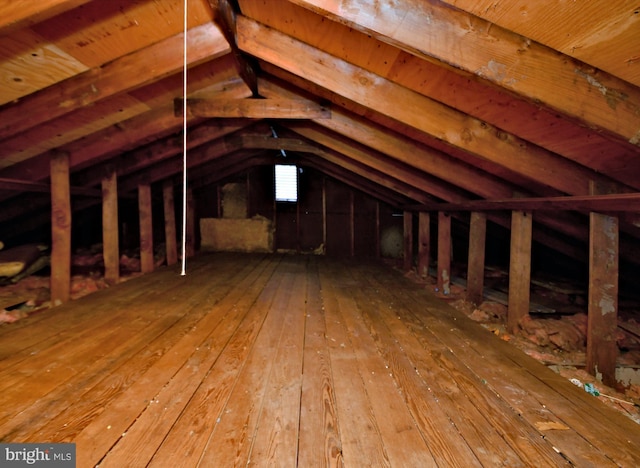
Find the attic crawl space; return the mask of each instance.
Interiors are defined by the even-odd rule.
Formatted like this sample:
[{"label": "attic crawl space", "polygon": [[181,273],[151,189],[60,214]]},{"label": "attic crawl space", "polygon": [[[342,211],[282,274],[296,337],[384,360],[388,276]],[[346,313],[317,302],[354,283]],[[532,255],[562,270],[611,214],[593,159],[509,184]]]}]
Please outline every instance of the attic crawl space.
[{"label": "attic crawl space", "polygon": [[405,0],[0,0],[0,445],[0,456],[27,454],[27,443],[72,446],[75,466],[455,466],[640,466],[640,105],[640,3],[631,1]]}]

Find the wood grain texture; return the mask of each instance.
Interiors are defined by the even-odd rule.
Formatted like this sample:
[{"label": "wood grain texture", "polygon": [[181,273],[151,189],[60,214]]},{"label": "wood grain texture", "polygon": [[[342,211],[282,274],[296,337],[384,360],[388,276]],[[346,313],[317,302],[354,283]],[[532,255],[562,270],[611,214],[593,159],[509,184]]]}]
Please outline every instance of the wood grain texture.
[{"label": "wood grain texture", "polygon": [[176,221],[174,197],[174,187],[171,179],[167,179],[163,184],[163,208],[164,216],[165,238],[166,259],[167,265],[172,265],[178,262],[177,243],[177,238]]},{"label": "wood grain texture", "polygon": [[[598,176],[588,170],[553,154],[540,147],[528,144],[517,137],[492,126],[487,123],[442,104],[435,100],[399,85],[364,68],[356,66],[303,43],[296,39],[261,25],[245,17],[238,17],[238,44],[245,51],[334,92],[361,105],[372,109],[443,141],[506,167],[513,171],[544,182],[549,186],[573,194],[583,194],[587,192],[587,180]],[[339,77],[331,73],[335,69],[340,69],[343,75]]]},{"label": "wood grain texture", "polygon": [[[235,100],[213,99],[187,99],[187,115],[191,116],[211,118],[241,118],[318,119],[324,119],[332,117],[329,109],[309,101],[281,99],[245,99]],[[176,117],[183,117],[183,99],[176,99],[174,105]]]},{"label": "wood grain texture", "polygon": [[153,233],[152,210],[152,204],[151,187],[149,183],[138,185],[138,198],[140,250],[141,272],[148,273],[154,270],[154,250]]},{"label": "wood grain texture", "polygon": [[510,333],[516,333],[521,319],[529,314],[530,300],[530,291],[532,236],[532,212],[518,211],[513,211],[512,215],[509,272],[509,292],[507,322],[507,327]]},{"label": "wood grain texture", "polygon": [[116,170],[112,168],[110,172],[102,179],[102,229],[103,251],[104,266],[105,270],[104,277],[109,284],[114,284],[118,282],[120,274],[119,233],[117,175]]},{"label": "wood grain texture", "polygon": [[[538,101],[590,124],[598,126],[627,140],[636,140],[638,131],[636,112],[640,104],[640,93],[637,87],[617,78],[568,58],[560,53],[465,12],[448,6],[413,0],[398,4],[390,0],[372,4],[366,1],[358,1],[346,8],[336,3],[330,4],[317,0],[295,0],[296,4],[326,14],[351,27],[373,35],[391,44],[407,48],[427,60],[436,59],[481,77],[523,96]],[[629,27],[634,19],[633,6],[627,11]]]},{"label": "wood grain texture", "polygon": [[[618,313],[619,253],[619,221],[617,217],[598,213],[590,213],[589,246],[589,281],[588,304],[587,339],[586,364],[588,372],[597,377],[607,385],[616,387],[616,365],[619,352],[617,342]],[[590,190],[593,194],[606,192],[607,188],[592,183]]]},{"label": "wood grain texture", "polygon": [[418,259],[417,270],[419,275],[424,278],[428,277],[430,263],[431,249],[430,214],[426,212],[419,212],[418,217]]},{"label": "wood grain texture", "polygon": [[469,234],[469,242],[467,276],[467,283],[466,300],[474,304],[478,305],[483,302],[484,281],[486,240],[486,214],[476,212],[472,212],[470,217]]},{"label": "wood grain texture", "polygon": [[445,212],[438,212],[437,235],[437,272],[436,285],[438,290],[443,294],[448,295],[450,292],[451,279],[452,275],[451,271],[452,259],[452,247],[451,216]]},{"label": "wood grain texture", "polygon": [[57,153],[51,160],[50,166],[51,170],[51,252],[51,305],[59,305],[68,301],[70,297],[71,273],[71,239],[72,219],[69,172],[69,155],[65,153]]},{"label": "wood grain texture", "polygon": [[640,49],[640,36],[636,35],[638,9],[636,4],[623,0],[614,0],[605,5],[597,2],[582,4],[558,1],[545,5],[534,3],[525,5],[498,3],[487,0],[477,0],[472,2],[455,0],[444,1],[493,23],[543,44],[620,77],[640,87],[640,66],[631,66],[637,59],[630,51]]},{"label": "wood grain texture", "polygon": [[[150,47],[119,58],[102,67],[90,69],[67,80],[56,89],[46,88],[16,103],[3,107],[0,114],[3,124],[0,128],[0,139],[30,128],[49,120],[61,116],[115,94],[156,81],[180,70],[183,64],[182,53],[182,34],[164,40]],[[190,64],[206,58],[212,58],[228,51],[228,45],[217,29],[210,25],[203,25],[187,32],[188,38],[192,45],[189,56]],[[148,77],[143,71],[152,64],[157,73],[152,77]]]},{"label": "wood grain texture", "polygon": [[[0,438],[17,442],[76,442],[79,466],[218,466],[282,464],[288,466],[566,466],[636,466],[640,462],[638,425],[476,324],[419,285],[381,263],[311,256],[219,254],[199,255],[190,261],[189,276],[181,277],[176,264],[115,285],[105,290],[0,328]],[[563,423],[567,430],[540,430],[540,422]]]}]

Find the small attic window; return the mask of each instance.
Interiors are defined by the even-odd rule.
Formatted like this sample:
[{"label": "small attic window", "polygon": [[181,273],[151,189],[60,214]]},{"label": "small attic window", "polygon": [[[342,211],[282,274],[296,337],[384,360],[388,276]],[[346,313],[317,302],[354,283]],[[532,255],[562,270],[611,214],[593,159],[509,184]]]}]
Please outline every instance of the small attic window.
[{"label": "small attic window", "polygon": [[297,202],[298,194],[298,173],[297,166],[293,165],[275,165],[275,198],[277,202]]}]

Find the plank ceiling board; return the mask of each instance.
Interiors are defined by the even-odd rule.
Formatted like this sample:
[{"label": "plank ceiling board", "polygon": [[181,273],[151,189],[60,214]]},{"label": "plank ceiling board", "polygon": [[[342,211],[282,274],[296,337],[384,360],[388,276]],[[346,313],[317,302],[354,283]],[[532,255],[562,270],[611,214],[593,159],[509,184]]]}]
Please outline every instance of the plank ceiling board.
[{"label": "plank ceiling board", "polygon": [[[34,30],[89,67],[96,67],[182,32],[183,28],[183,0],[144,1],[140,0],[109,0],[108,2],[95,1],[35,26]],[[211,21],[212,13],[206,0],[190,0],[189,5],[189,29]],[[61,23],[66,28],[60,28]]]},{"label": "plank ceiling board", "polygon": [[529,1],[463,0],[442,0],[447,3],[474,14],[500,26],[537,41],[634,84],[640,86],[640,4],[635,0],[580,1]]},{"label": "plank ceiling board", "polygon": [[59,82],[76,74],[86,71],[88,67],[61,49],[56,45],[44,39],[29,29],[17,31],[9,35],[0,36],[0,105],[10,102],[38,90]]}]

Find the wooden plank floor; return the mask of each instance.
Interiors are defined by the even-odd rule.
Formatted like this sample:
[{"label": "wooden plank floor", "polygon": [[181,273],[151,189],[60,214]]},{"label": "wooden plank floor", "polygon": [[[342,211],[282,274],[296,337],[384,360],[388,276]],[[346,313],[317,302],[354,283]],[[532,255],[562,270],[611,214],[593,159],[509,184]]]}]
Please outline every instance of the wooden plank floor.
[{"label": "wooden plank floor", "polygon": [[383,466],[406,467],[449,466],[640,466],[640,427],[468,319],[383,264],[306,256],[206,254],[190,261],[186,277],[175,268],[166,268],[0,328],[0,440],[4,442],[76,442],[79,467],[217,467],[247,465],[270,466]]}]

